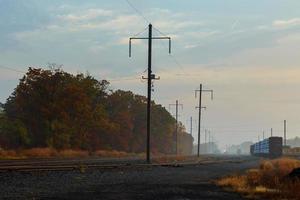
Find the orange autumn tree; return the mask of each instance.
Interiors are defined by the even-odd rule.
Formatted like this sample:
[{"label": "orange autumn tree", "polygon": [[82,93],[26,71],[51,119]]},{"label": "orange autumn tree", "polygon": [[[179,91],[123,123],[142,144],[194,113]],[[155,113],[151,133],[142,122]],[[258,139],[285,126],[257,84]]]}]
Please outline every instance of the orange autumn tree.
[{"label": "orange autumn tree", "polygon": [[[83,149],[92,151],[99,150],[114,150],[130,152],[145,152],[146,139],[146,105],[147,101],[146,97],[133,94],[132,92],[119,90],[115,91],[109,90],[109,82],[104,80],[99,81],[89,75],[80,74],[74,75],[65,72],[58,68],[52,68],[48,70],[29,68],[28,72],[20,81],[18,85],[5,104],[0,106],[4,108],[0,115],[0,146],[9,146],[12,148],[52,147],[58,149]],[[165,108],[152,102],[152,128],[151,143],[153,152],[162,153],[172,153],[174,126],[175,120]]]}]

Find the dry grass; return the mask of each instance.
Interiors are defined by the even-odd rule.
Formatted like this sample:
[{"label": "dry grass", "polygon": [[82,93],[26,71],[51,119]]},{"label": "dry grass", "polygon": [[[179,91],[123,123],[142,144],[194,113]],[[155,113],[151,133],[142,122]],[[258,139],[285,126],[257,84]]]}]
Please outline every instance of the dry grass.
[{"label": "dry grass", "polygon": [[0,150],[0,159],[17,159],[22,157],[20,156],[18,156],[16,152],[17,151],[9,150]]},{"label": "dry grass", "polygon": [[244,193],[245,193],[249,190],[247,182],[246,176],[241,176],[237,175],[237,176],[226,177],[222,179],[217,182],[218,184],[219,185],[223,187],[230,188],[237,192]]},{"label": "dry grass", "polygon": [[54,149],[50,148],[31,148],[33,149],[28,149],[19,151],[18,154],[19,155],[21,155],[21,157],[36,158],[47,158],[54,157],[58,156],[58,152]]},{"label": "dry grass", "polygon": [[252,198],[259,196],[268,199],[300,199],[300,180],[292,180],[287,178],[287,175],[294,169],[300,167],[300,161],[298,160],[287,158],[283,158],[281,159],[262,161],[257,169],[248,170],[244,176],[237,175],[223,178],[216,183],[220,186],[228,188]]},{"label": "dry grass", "polygon": [[7,159],[16,159],[37,158],[54,158],[58,157],[67,158],[86,157],[91,156],[103,157],[112,158],[118,158],[127,157],[131,156],[131,157],[135,156],[137,157],[141,155],[137,154],[132,154],[124,152],[114,151],[109,151],[99,150],[91,153],[87,151],[70,149],[63,150],[59,151],[55,149],[51,148],[31,148],[33,149],[13,150],[0,150],[0,159],[4,160]]},{"label": "dry grass", "polygon": [[112,150],[113,151],[100,150],[98,150],[93,153],[93,154],[100,157],[105,157],[112,158],[110,157],[116,158],[129,157],[127,156],[131,155],[125,152]]},{"label": "dry grass", "polygon": [[87,157],[89,156],[89,152],[87,151],[80,150],[76,150],[68,149],[69,150],[65,150],[59,151],[59,152],[58,156],[61,157],[73,158],[74,157]]}]

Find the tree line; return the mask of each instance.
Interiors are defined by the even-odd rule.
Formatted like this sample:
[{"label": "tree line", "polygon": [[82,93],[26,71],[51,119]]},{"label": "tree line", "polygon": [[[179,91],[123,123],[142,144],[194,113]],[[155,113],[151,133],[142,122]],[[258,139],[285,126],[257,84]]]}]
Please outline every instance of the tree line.
[{"label": "tree line", "polygon": [[[81,74],[73,75],[64,71],[59,68],[53,68],[46,70],[39,68],[29,68],[27,73],[20,79],[19,83],[5,103],[0,105],[0,147],[9,149],[24,148],[47,147],[58,149],[80,149],[92,151],[99,150],[114,150],[139,153],[145,151],[146,141],[146,110],[147,98],[143,96],[135,94],[129,91],[116,90],[116,91],[111,90],[109,82],[105,80],[97,80],[88,74]],[[162,106],[152,101],[152,109],[151,144],[153,153],[159,153],[170,154],[174,152],[174,140],[175,118]],[[193,138],[185,132],[185,127],[181,124],[179,126],[179,136],[182,145],[179,145],[180,151],[186,151],[185,146],[192,146]]]}]

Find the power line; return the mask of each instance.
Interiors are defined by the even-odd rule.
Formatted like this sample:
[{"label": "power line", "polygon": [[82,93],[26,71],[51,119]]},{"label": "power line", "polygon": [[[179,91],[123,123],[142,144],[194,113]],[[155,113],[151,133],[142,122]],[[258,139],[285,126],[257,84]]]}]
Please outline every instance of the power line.
[{"label": "power line", "polygon": [[134,35],[134,37],[138,36],[144,33],[148,28],[149,27],[145,27],[145,29],[141,31]]},{"label": "power line", "polygon": [[[185,72],[184,68],[178,60],[171,54],[169,54],[168,58],[178,66],[181,71],[182,69],[182,71],[184,75],[189,75]],[[164,36],[166,36],[166,34],[165,34],[158,29],[156,28],[154,28],[158,33]],[[160,45],[164,47],[165,48],[167,48],[165,44],[161,42],[160,41]]]},{"label": "power line", "polygon": [[158,33],[164,36],[166,36],[168,35],[164,33],[157,28],[155,27],[153,27]]},{"label": "power line", "polygon": [[[141,80],[141,78],[139,77],[118,77],[120,78],[105,79],[104,77],[104,80],[106,80],[110,82],[126,81],[137,80]],[[27,72],[14,68],[9,67],[1,65],[0,64],[0,68],[11,71],[19,73],[26,74]],[[145,72],[144,70],[143,74]]]},{"label": "power line", "polygon": [[[129,6],[133,9],[148,23],[150,23],[150,20],[147,19],[143,13],[128,0],[125,0]],[[187,74],[184,70],[184,68],[175,57],[174,57],[171,53],[169,58],[172,58],[174,63],[183,71],[185,75]],[[154,31],[155,30],[160,34],[164,36],[166,36],[168,35],[164,33],[157,28],[153,26]]]},{"label": "power line", "polygon": [[13,71],[19,73],[25,73],[27,72],[17,69],[13,68],[0,65],[0,68],[5,69],[11,71]]},{"label": "power line", "polygon": [[127,1],[127,3],[132,9],[136,11],[136,13],[140,15],[147,23],[151,23],[150,22],[139,9],[132,4],[129,0],[125,0],[126,3]]},{"label": "power line", "polygon": [[141,80],[141,78],[120,78],[116,79],[107,79],[107,81],[112,82],[128,81],[137,80]]}]

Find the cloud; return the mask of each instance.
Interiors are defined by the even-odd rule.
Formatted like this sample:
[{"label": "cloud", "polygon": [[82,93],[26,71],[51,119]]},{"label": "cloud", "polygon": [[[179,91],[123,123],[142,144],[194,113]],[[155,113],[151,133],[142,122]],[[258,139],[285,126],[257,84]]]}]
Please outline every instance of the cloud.
[{"label": "cloud", "polygon": [[280,28],[286,28],[294,26],[296,26],[300,25],[300,18],[291,18],[293,19],[283,20],[277,20],[273,22],[273,27]]},{"label": "cloud", "polygon": [[112,30],[116,31],[117,30],[122,31],[127,30],[131,28],[136,26],[140,19],[138,16],[134,15],[120,15],[122,16],[117,16],[117,17],[111,20],[107,20],[94,23],[93,22],[84,24],[78,26],[80,30],[81,29],[97,29],[108,30]]},{"label": "cloud", "polygon": [[154,23],[157,28],[165,30],[168,30],[169,32],[174,31],[178,31],[184,29],[191,28],[195,28],[200,27],[205,25],[205,23],[204,22],[192,21],[188,21],[184,19],[179,20],[181,21],[174,20],[170,20],[164,19],[166,20],[159,19]]},{"label": "cloud", "polygon": [[80,14],[72,14],[60,15],[59,18],[68,22],[79,22],[91,20],[98,19],[96,18],[103,17],[111,16],[113,15],[113,11],[109,10],[99,9],[88,9],[86,10]]}]

